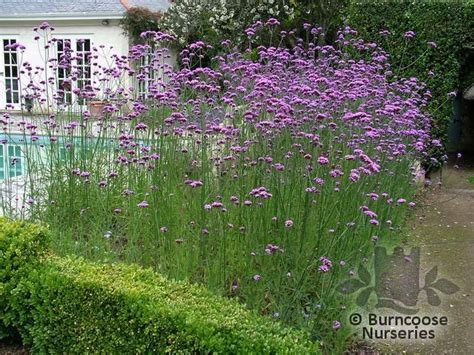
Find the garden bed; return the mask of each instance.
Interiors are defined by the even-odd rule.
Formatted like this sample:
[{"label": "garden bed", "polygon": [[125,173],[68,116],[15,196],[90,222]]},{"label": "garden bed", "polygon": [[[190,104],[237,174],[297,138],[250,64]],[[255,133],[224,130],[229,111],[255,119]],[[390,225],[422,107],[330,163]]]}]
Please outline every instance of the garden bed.
[{"label": "garden bed", "polygon": [[[274,19],[265,24],[259,22],[247,30],[250,51],[231,50],[217,60],[212,70],[190,64],[208,48],[200,41],[182,53],[183,68],[174,72],[163,63],[164,47],[173,36],[151,31],[144,34],[145,43],[132,48],[129,59],[138,68],[132,72],[129,65],[106,69],[94,84],[118,88],[107,93],[115,99],[105,106],[101,126],[86,112],[69,122],[58,115],[39,124],[23,123],[20,128],[33,141],[43,131],[49,144],[26,144],[24,149],[29,176],[38,176],[40,183],[26,178],[24,217],[49,224],[55,257],[49,256],[17,283],[14,301],[20,312],[28,302],[36,307],[32,315],[25,315],[24,339],[40,348],[60,344],[40,338],[49,332],[60,333],[54,322],[69,330],[67,322],[79,319],[84,338],[73,344],[70,334],[64,331],[65,343],[83,350],[103,339],[104,346],[127,345],[113,320],[116,315],[133,322],[130,331],[138,332],[139,322],[132,312],[133,307],[149,321],[141,329],[152,335],[153,318],[163,316],[173,327],[171,336],[183,335],[187,340],[175,345],[156,338],[133,339],[128,346],[188,347],[220,349],[234,336],[225,314],[242,314],[244,321],[229,321],[242,349],[249,349],[248,341],[279,348],[279,339],[268,343],[258,335],[247,337],[246,323],[267,329],[261,334],[279,337],[280,323],[310,336],[311,340],[321,342],[328,352],[341,352],[351,339],[351,329],[344,321],[349,301],[336,291],[341,281],[354,275],[358,265],[372,254],[374,243],[397,238],[414,203],[417,175],[423,175],[415,163],[426,157],[426,147],[431,144],[430,119],[423,110],[428,98],[417,79],[392,80],[386,53],[374,44],[355,39],[353,31],[347,28],[340,32],[336,46],[317,46],[318,28],[307,27],[308,41],[298,40],[294,48],[253,47],[253,36],[264,31],[274,34],[278,21]],[[132,76],[144,82],[149,71],[166,72],[167,80],[150,81],[146,98],[120,85],[120,78]],[[171,309],[151,296],[157,292],[150,284],[169,284],[170,289],[189,288]],[[181,307],[186,310],[195,293],[205,295],[192,319],[196,319],[197,329],[182,330],[189,318],[174,312]],[[206,344],[201,328],[212,329],[223,337]],[[50,304],[61,305],[66,312],[55,319]],[[205,311],[217,316],[212,324],[205,323]],[[124,262],[152,268],[154,272],[120,264]],[[47,40],[55,35],[47,27],[40,35]],[[40,163],[30,158],[34,151],[46,158]],[[87,308],[74,302],[73,295],[80,294]],[[119,291],[111,283],[114,278],[123,287]],[[153,272],[175,281],[165,281]],[[44,305],[37,303],[41,298],[49,301]],[[110,136],[118,141],[111,147]],[[78,254],[86,259],[70,258]],[[111,321],[104,324],[99,316]],[[266,317],[264,322],[254,314]]]}]

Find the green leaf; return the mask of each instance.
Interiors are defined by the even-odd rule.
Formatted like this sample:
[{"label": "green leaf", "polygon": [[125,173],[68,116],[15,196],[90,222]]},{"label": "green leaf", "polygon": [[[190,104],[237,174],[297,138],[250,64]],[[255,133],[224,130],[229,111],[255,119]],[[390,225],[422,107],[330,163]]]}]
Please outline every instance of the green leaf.
[{"label": "green leaf", "polygon": [[358,279],[354,278],[355,279],[350,279],[343,282],[338,288],[339,292],[343,293],[344,294],[349,294],[353,293],[361,288],[365,287],[366,285]]},{"label": "green leaf", "polygon": [[429,286],[436,280],[437,274],[437,266],[435,266],[426,274],[425,279],[425,287],[428,286]]},{"label": "green leaf", "polygon": [[460,288],[449,280],[443,278],[438,280],[430,286],[444,293],[445,294],[453,294],[457,292]]},{"label": "green leaf", "polygon": [[425,290],[427,294],[428,302],[431,306],[439,306],[441,303],[441,301],[439,297],[434,290],[430,288],[426,288]]},{"label": "green leaf", "polygon": [[365,306],[366,305],[371,294],[373,290],[373,287],[369,287],[361,291],[356,300],[356,304],[361,307]]},{"label": "green leaf", "polygon": [[367,286],[370,285],[371,281],[371,276],[370,274],[363,264],[360,264],[358,270],[358,274],[360,278]]}]

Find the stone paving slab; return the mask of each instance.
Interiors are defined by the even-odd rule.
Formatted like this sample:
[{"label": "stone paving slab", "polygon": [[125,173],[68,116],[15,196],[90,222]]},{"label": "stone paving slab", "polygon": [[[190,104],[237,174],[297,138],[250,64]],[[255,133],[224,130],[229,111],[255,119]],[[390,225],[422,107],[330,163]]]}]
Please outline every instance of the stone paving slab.
[{"label": "stone paving slab", "polygon": [[421,309],[420,314],[424,311],[434,314],[446,315],[449,320],[449,324],[439,336],[433,340],[419,341],[408,343],[391,343],[386,341],[378,343],[377,348],[379,354],[474,354],[474,300],[473,296],[474,288],[474,184],[470,178],[474,173],[474,167],[462,167],[458,169],[448,168],[443,171],[443,177],[440,185],[436,184],[427,191],[423,202],[411,222],[411,228],[407,241],[408,246],[419,246],[421,250],[421,264],[420,275],[425,275],[434,265],[438,266],[439,276],[447,279],[459,286],[460,290],[453,295],[440,295],[441,303],[438,307],[429,306],[426,301],[426,296],[423,291],[420,295],[419,303],[427,305]]}]

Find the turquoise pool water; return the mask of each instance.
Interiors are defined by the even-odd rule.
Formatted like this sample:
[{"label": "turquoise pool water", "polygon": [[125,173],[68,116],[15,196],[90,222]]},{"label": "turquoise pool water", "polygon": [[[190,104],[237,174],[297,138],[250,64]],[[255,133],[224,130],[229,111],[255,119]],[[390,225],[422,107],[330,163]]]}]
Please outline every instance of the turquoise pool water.
[{"label": "turquoise pool water", "polygon": [[[36,146],[39,148],[49,146],[50,142],[49,137],[45,136],[38,136],[33,139],[29,136],[18,134],[0,134],[0,181],[9,178],[19,177],[26,174],[25,151],[26,146],[31,147]],[[62,138],[58,141],[63,144],[60,149],[65,152],[64,144],[66,140]],[[41,159],[41,155],[36,152],[36,159]]]},{"label": "turquoise pool water", "polygon": [[24,168],[24,156],[22,146],[26,145],[23,136],[17,135],[0,135],[0,180],[3,180],[8,177],[12,178],[16,177],[21,176],[25,173]]},{"label": "turquoise pool water", "polygon": [[[35,153],[28,155],[37,161],[43,159],[47,156],[47,149],[51,144],[49,136],[36,136],[33,140],[31,136],[27,136],[20,134],[0,134],[0,181],[10,178],[14,178],[22,176],[26,174],[25,150],[28,145],[29,151]],[[67,152],[66,145],[73,143],[75,146],[83,144],[87,146],[97,141],[97,138],[87,138],[85,144],[81,137],[63,137],[57,137],[57,142],[60,155],[66,157]],[[105,144],[107,147],[113,149],[118,147],[118,139],[114,138],[108,138]],[[139,141],[140,146],[144,145],[143,141]],[[35,146],[38,149],[30,149]]]}]

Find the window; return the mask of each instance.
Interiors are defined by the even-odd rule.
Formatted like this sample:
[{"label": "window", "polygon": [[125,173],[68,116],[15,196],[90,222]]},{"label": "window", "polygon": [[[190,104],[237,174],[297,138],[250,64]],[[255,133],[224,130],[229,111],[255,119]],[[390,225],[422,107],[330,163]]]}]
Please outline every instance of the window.
[{"label": "window", "polygon": [[[76,43],[76,51],[78,76],[77,83],[77,87],[82,90],[91,85],[91,63],[90,59],[91,53],[91,44],[90,39],[79,39]],[[81,105],[85,104],[84,99],[79,97],[79,104]]]},{"label": "window", "polygon": [[0,181],[8,177],[17,177],[23,175],[23,160],[22,155],[21,146],[17,145],[6,145],[2,144],[0,147]]},{"label": "window", "polygon": [[9,104],[18,104],[20,99],[19,88],[18,70],[17,53],[15,48],[14,50],[11,46],[17,42],[13,39],[3,39],[3,47],[5,79],[6,103]]},{"label": "window", "polygon": [[57,59],[58,63],[57,72],[57,81],[58,95],[60,98],[60,102],[64,104],[72,104],[72,85],[71,74],[72,58],[71,41],[68,39],[61,39],[57,41]]},{"label": "window", "polygon": [[156,71],[153,66],[154,62],[153,61],[153,57],[152,53],[148,53],[144,54],[140,59],[140,71],[137,76],[139,97],[142,99],[145,99],[151,86],[152,86],[155,80],[155,75]]},{"label": "window", "polygon": [[74,99],[80,105],[85,105],[84,99],[74,94],[74,90],[78,89],[82,90],[91,85],[91,40],[78,38],[74,39],[71,38],[57,39],[57,91],[60,103],[69,105],[73,104]]},{"label": "window", "polygon": [[9,145],[8,148],[8,157],[10,165],[8,171],[9,169],[9,177],[14,177],[21,176],[22,174],[22,156],[21,147],[17,145]]}]

